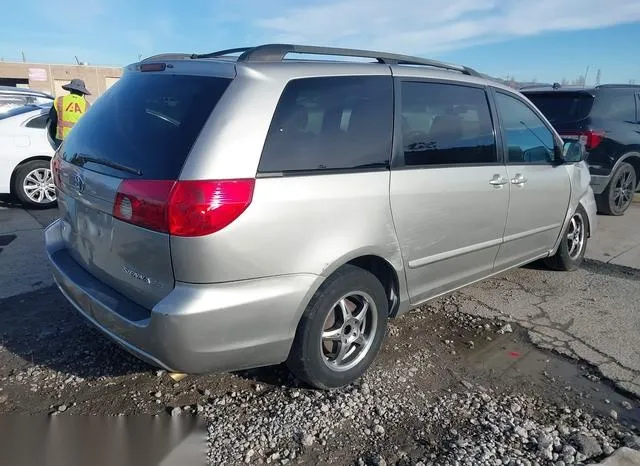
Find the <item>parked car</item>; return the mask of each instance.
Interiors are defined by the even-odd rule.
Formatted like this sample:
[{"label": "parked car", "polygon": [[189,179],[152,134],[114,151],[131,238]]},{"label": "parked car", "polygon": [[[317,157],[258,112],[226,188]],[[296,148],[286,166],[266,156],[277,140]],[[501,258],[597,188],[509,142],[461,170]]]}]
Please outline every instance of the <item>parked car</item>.
[{"label": "parked car", "polygon": [[46,93],[26,88],[19,88],[8,86],[0,86],[0,116],[5,113],[13,109],[27,105],[48,105],[53,103],[54,97]]},{"label": "parked car", "polygon": [[27,105],[10,110],[0,115],[0,193],[7,194],[12,193],[22,204],[33,207],[52,207],[56,202],[56,193],[50,168],[50,162],[54,152],[47,136],[46,125],[49,111],[52,106],[41,106]]},{"label": "parked car", "polygon": [[523,89],[523,93],[538,107],[554,126],[564,139],[580,140],[585,144],[587,151],[587,162],[590,168],[593,188],[599,212],[610,215],[622,215],[631,205],[635,191],[639,188],[640,172],[640,85],[601,85],[591,88],[580,88],[555,85],[549,87]]},{"label": "parked car", "polygon": [[[388,53],[287,45],[267,45],[244,49],[206,55],[159,55],[129,66],[117,85],[108,90],[80,121],[52,160],[62,218],[46,229],[46,246],[56,282],[66,297],[91,322],[134,355],[168,370],[195,373],[270,365],[285,361],[299,378],[316,387],[328,389],[346,385],[364,373],[382,345],[388,320],[430,299],[514,267],[542,258],[555,270],[573,270],[581,264],[589,236],[596,226],[596,208],[580,143],[564,143],[543,115],[518,92],[486,79],[470,68]],[[289,53],[370,57],[378,63],[285,59]]]}]

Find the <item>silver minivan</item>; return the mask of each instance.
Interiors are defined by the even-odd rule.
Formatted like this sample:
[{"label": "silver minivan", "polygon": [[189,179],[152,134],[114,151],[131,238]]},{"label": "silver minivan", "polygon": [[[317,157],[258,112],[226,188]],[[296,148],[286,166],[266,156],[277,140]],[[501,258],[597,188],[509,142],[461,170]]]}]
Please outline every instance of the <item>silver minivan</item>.
[{"label": "silver minivan", "polygon": [[470,68],[413,57],[369,51],[277,44],[198,55],[159,55],[129,66],[121,79],[100,98],[70,134],[52,161],[61,217],[46,229],[46,247],[60,291],[87,319],[128,351],[169,371],[193,373],[234,370],[287,362],[297,377],[318,388],[339,388],[361,376],[381,348],[388,321],[428,300],[509,269],[543,258],[553,270],[574,270],[582,263],[588,238],[596,226],[595,204],[580,143],[565,143],[538,110],[518,92],[487,79]]}]

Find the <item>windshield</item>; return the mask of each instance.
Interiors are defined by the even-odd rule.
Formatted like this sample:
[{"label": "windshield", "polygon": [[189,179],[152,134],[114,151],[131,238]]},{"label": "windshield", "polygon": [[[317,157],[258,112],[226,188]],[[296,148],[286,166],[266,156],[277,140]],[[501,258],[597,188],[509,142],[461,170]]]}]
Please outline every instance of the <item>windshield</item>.
[{"label": "windshield", "polygon": [[539,109],[551,123],[558,123],[571,122],[585,119],[588,116],[593,104],[593,96],[584,92],[551,92],[549,93],[524,93]]},{"label": "windshield", "polygon": [[[98,172],[113,176],[161,180],[177,179],[190,150],[207,119],[231,81],[227,78],[138,72],[127,74],[101,96],[75,126],[64,144],[63,153],[64,159]],[[129,167],[131,170],[118,170],[118,166]]]}]

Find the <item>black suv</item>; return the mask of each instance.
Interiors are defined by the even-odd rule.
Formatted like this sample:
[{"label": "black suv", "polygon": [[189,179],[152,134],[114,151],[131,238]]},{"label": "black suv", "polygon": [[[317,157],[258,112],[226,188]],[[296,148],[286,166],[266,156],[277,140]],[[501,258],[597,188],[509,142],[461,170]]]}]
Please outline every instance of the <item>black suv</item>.
[{"label": "black suv", "polygon": [[555,85],[546,87],[526,88],[521,90],[541,111],[565,139],[580,139],[587,148],[587,158],[592,178],[591,182],[600,214],[622,215],[630,206],[640,178],[640,85],[616,85],[610,84],[587,88]]}]

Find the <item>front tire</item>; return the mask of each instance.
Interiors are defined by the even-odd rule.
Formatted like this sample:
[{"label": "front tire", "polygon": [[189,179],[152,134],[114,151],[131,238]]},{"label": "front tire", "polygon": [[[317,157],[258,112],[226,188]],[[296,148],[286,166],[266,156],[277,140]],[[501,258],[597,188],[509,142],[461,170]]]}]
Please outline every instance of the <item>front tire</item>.
[{"label": "front tire", "polygon": [[582,206],[579,206],[571,218],[567,226],[563,232],[561,242],[555,255],[550,257],[545,260],[546,265],[552,270],[563,271],[572,271],[578,269],[583,262],[588,240],[588,217]]},{"label": "front tire", "polygon": [[287,363],[288,367],[298,378],[314,387],[322,389],[333,389],[342,387],[357,380],[371,364],[381,348],[386,330],[388,315],[388,299],[382,284],[373,274],[356,266],[345,265],[324,282],[311,300],[300,321]]},{"label": "front tire", "polygon": [[606,215],[621,216],[628,209],[632,202],[636,188],[637,179],[635,169],[630,163],[623,162],[614,173],[609,183],[603,192],[596,197],[598,212]]},{"label": "front tire", "polygon": [[30,207],[41,208],[48,208],[54,206],[57,202],[55,187],[49,161],[45,160],[33,160],[19,166],[16,170],[12,187],[13,193],[23,205]]}]

